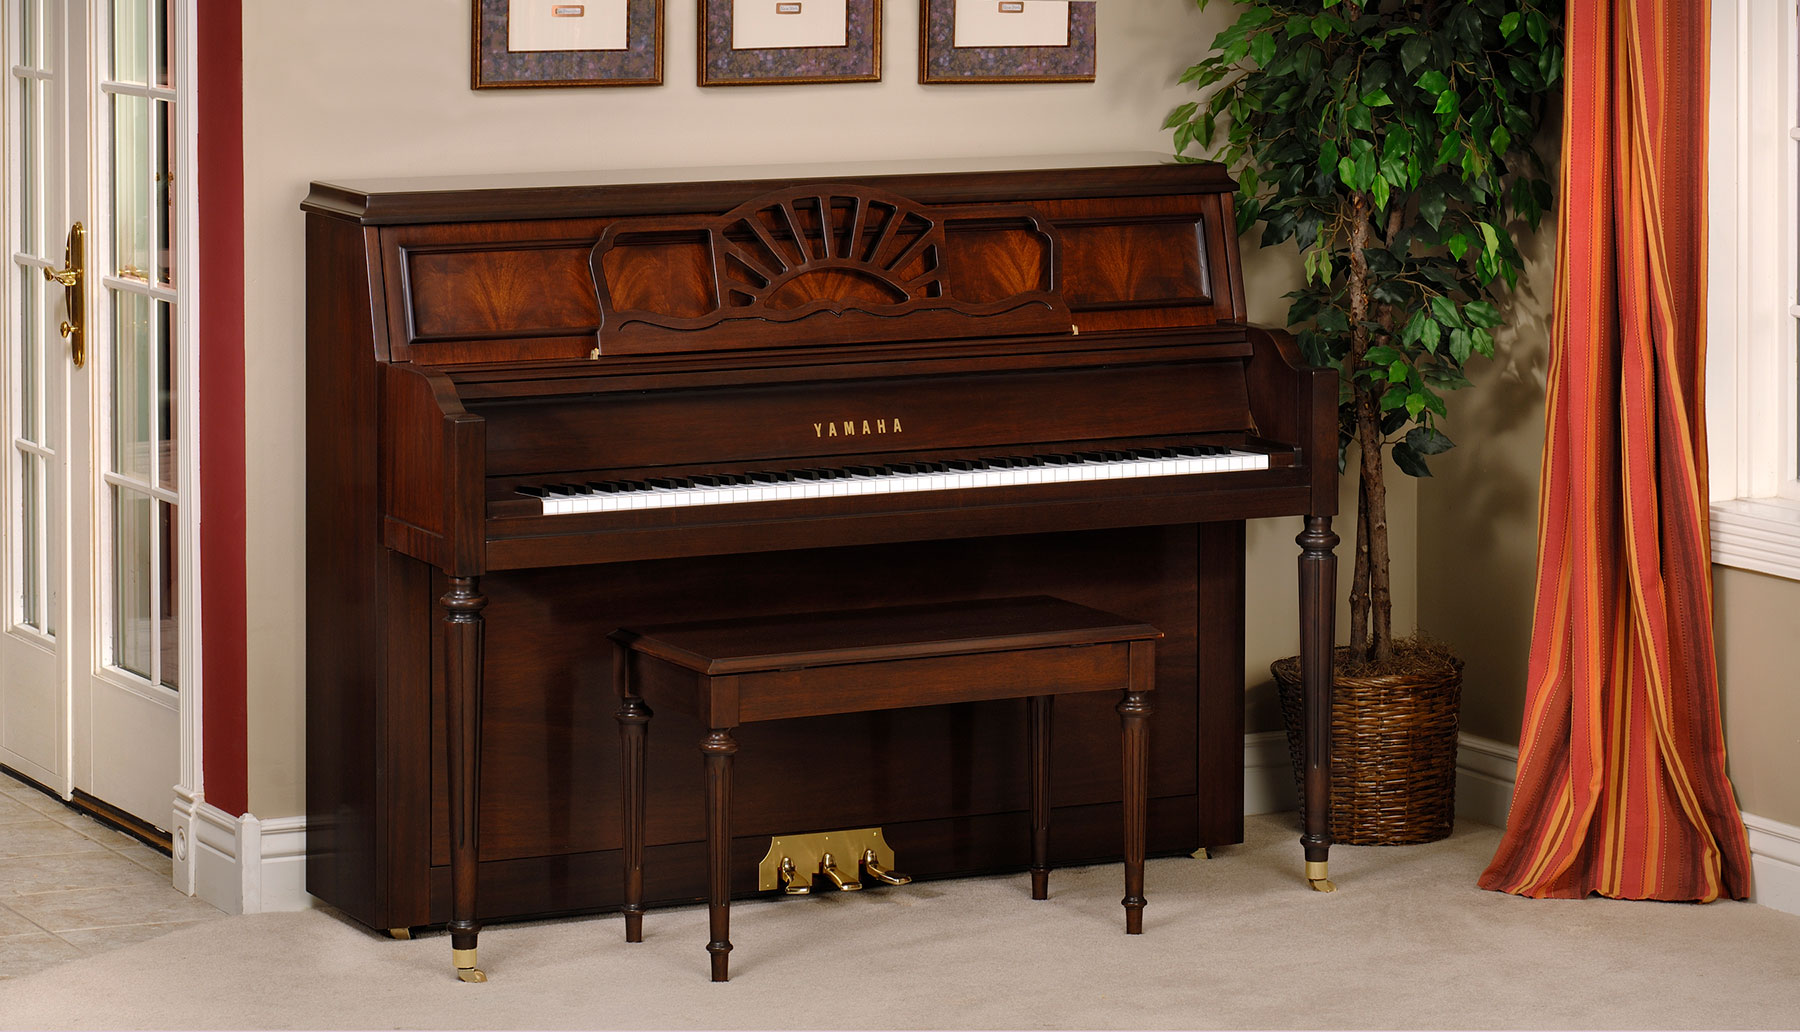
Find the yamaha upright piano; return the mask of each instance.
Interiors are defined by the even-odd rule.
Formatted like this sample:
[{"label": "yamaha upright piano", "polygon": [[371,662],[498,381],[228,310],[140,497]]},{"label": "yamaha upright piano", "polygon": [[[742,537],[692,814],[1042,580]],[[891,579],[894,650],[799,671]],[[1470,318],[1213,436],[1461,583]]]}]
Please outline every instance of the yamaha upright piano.
[{"label": "yamaha upright piano", "polygon": [[[1042,594],[1133,617],[1161,628],[1149,835],[1153,855],[1241,841],[1245,519],[1300,515],[1300,638],[1307,698],[1305,874],[1327,888],[1327,725],[1335,570],[1336,374],[1306,367],[1287,334],[1247,326],[1229,177],[1221,167],[1106,154],[1077,159],[316,183],[304,204],[307,227],[307,890],[374,928],[450,924],[458,971],[470,977],[480,923],[619,906],[620,791],[608,633],[621,625]],[[760,857],[772,836],[879,826],[901,867],[922,878],[1024,868],[1028,844],[1023,703],[1009,701],[785,721],[747,728],[734,805],[734,891],[756,892]],[[1072,697],[1057,729],[1052,860],[1066,865],[1118,856],[1118,744],[1100,698]],[[706,895],[701,804],[689,748],[652,750],[647,900],[694,901]],[[674,713],[658,720],[664,742],[702,733]]]}]

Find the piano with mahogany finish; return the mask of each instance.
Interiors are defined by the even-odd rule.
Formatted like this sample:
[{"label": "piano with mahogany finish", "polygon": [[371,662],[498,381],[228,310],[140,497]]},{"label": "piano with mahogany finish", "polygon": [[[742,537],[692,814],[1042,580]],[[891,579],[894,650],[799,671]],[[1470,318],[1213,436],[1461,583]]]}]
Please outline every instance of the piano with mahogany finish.
[{"label": "piano with mahogany finish", "polygon": [[[1327,888],[1326,743],[1335,566],[1336,374],[1306,367],[1286,334],[1247,326],[1229,177],[1215,164],[1162,164],[1147,156],[1092,156],[983,167],[978,163],[315,183],[307,200],[307,890],[378,929],[449,923],[459,974],[472,980],[481,922],[614,908],[621,904],[619,766],[607,633],[622,625],[1046,594],[1160,627],[1149,849],[1165,855],[1242,840],[1245,520],[1301,515],[1299,628],[1307,695],[1306,876]],[[1025,868],[1028,788],[1021,702],[1003,701],[796,720],[747,728],[734,805],[734,891],[751,893],[769,836],[880,825],[905,869],[923,878]],[[1119,746],[1110,721],[1075,696],[1057,726],[1053,863],[1118,858]],[[648,901],[695,901],[706,895],[703,819],[689,748],[652,751]],[[663,743],[702,733],[673,714],[658,721]]]}]

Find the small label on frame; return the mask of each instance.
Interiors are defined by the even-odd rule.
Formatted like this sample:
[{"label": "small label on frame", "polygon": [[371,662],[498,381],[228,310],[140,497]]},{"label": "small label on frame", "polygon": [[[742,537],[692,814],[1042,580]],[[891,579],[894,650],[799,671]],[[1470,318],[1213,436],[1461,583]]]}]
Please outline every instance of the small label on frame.
[{"label": "small label on frame", "polygon": [[999,13],[1006,14],[1022,14],[1025,10],[1025,5],[1023,0],[999,0],[998,7]]},{"label": "small label on frame", "polygon": [[786,14],[797,15],[802,13],[802,2],[778,2],[776,5],[776,14]]},{"label": "small label on frame", "polygon": [[585,7],[581,5],[552,5],[551,17],[562,18],[578,18],[585,16]]}]

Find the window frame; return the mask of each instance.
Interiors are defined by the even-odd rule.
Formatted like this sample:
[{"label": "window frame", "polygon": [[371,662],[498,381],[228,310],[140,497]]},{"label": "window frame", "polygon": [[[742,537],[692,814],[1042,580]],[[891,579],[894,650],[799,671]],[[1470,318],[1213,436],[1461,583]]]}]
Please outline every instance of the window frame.
[{"label": "window frame", "polygon": [[[1707,413],[1713,563],[1800,580],[1800,304],[1796,286],[1800,276],[1800,132],[1800,39],[1796,4],[1749,0],[1714,0],[1709,103],[1708,206],[1709,211]],[[1779,91],[1765,88],[1769,81],[1783,84]]]}]

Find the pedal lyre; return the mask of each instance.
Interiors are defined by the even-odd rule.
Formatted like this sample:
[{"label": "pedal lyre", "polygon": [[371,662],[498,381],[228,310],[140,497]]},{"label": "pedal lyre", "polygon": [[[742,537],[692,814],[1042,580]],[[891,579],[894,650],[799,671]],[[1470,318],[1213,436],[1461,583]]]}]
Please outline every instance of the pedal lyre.
[{"label": "pedal lyre", "polygon": [[832,853],[827,852],[822,855],[820,862],[820,870],[840,891],[853,891],[862,889],[862,885],[857,876],[847,874],[839,868]]},{"label": "pedal lyre", "polygon": [[862,871],[876,880],[889,885],[903,885],[912,882],[911,876],[886,868],[879,863],[875,851],[871,848],[864,851],[860,863]]}]

